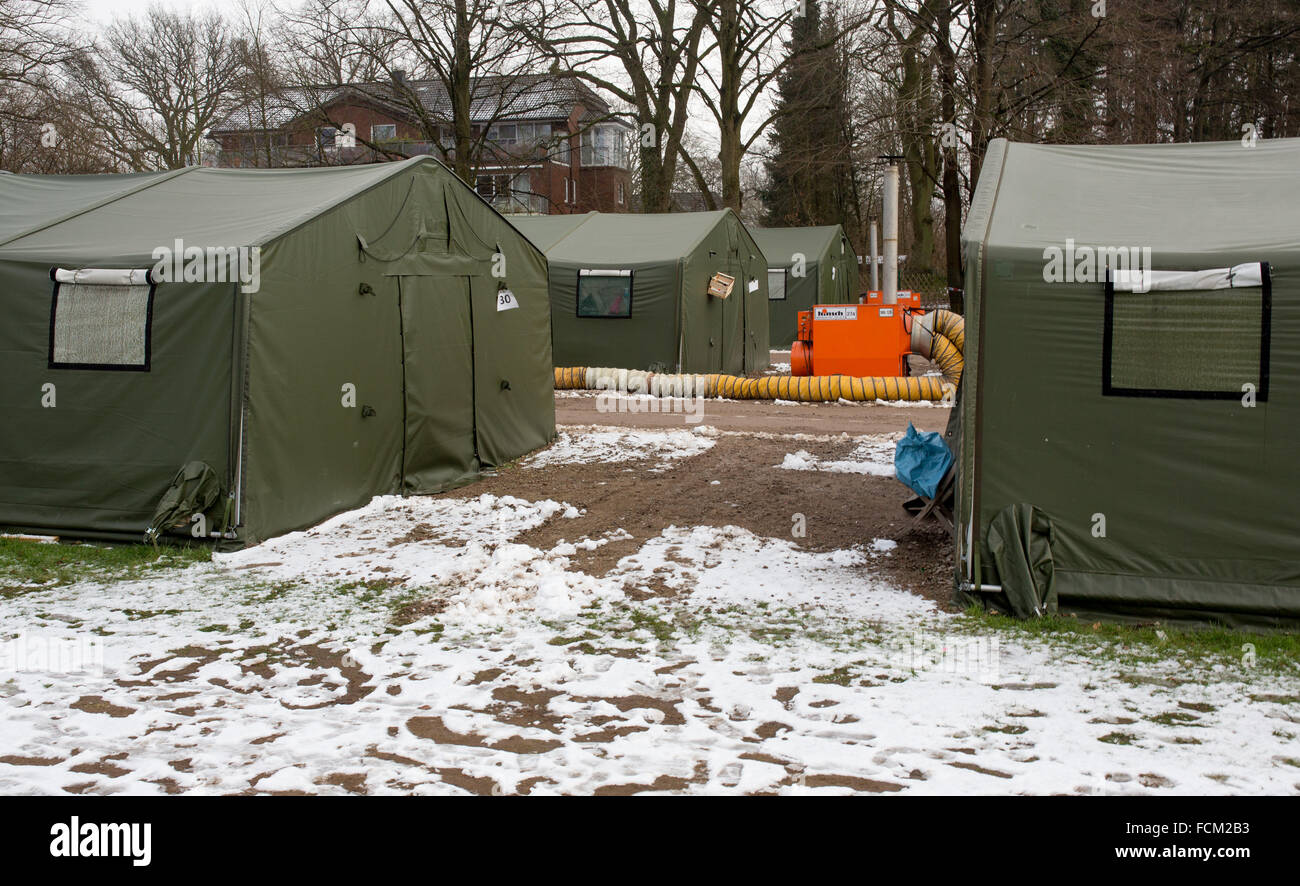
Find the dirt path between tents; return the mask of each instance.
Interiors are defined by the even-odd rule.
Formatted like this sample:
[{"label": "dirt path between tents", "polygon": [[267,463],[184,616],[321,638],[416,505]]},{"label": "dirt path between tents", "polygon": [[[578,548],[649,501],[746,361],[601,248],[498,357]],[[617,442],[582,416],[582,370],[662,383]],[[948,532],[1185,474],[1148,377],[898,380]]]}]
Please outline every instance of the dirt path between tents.
[{"label": "dirt path between tents", "polygon": [[[885,451],[911,420],[921,430],[943,430],[948,409],[824,404],[785,407],[764,403],[706,401],[704,425],[721,431],[708,451],[673,461],[667,471],[647,471],[647,460],[558,464],[541,467],[513,466],[450,495],[472,498],[486,493],[515,496],[531,501],[550,499],[567,502],[585,511],[580,519],[549,522],[519,536],[516,541],[545,550],[560,543],[622,530],[626,535],[574,556],[574,567],[599,577],[671,526],[739,526],[763,536],[788,540],[806,550],[829,551],[871,545],[878,539],[898,542],[890,557],[881,559],[881,569],[899,586],[942,604],[949,603],[951,543],[947,533],[932,523],[916,528],[900,503],[911,494],[891,476],[782,468],[787,456],[805,453],[820,463],[848,459],[866,434]],[[557,398],[557,419],[562,429],[593,425],[684,430],[682,414],[597,413],[593,398]],[[628,595],[643,598],[666,593],[663,588],[627,588]]]}]

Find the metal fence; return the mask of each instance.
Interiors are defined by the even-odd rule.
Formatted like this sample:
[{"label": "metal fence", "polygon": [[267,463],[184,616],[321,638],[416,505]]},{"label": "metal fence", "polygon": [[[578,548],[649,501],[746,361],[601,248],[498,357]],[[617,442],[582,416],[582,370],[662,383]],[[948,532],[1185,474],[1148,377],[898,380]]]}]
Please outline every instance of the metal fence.
[{"label": "metal fence", "polygon": [[899,290],[921,293],[922,307],[929,311],[938,308],[948,309],[950,303],[947,287],[946,276],[923,269],[911,270],[904,265],[900,268]]}]

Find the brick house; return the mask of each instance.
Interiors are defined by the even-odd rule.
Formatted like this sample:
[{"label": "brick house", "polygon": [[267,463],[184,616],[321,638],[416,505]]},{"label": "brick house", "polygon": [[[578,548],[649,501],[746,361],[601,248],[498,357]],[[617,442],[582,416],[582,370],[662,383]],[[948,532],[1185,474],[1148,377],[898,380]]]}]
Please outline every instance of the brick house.
[{"label": "brick house", "polygon": [[[630,152],[634,129],[612,115],[609,104],[576,77],[543,74],[480,78],[472,83],[472,136],[476,141],[475,190],[503,213],[552,214],[629,211],[631,197]],[[226,167],[281,167],[361,164],[427,154],[449,162],[454,152],[450,103],[440,81],[406,79],[400,71],[394,71],[392,82],[291,89],[240,108],[211,129],[208,136],[217,146],[211,163]],[[429,138],[436,130],[441,146]]]}]

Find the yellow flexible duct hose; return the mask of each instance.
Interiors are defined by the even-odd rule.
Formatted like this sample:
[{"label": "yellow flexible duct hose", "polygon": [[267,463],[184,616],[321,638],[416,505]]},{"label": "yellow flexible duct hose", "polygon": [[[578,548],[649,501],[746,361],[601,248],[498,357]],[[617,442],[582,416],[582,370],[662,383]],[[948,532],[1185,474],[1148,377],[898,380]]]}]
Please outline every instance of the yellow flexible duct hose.
[{"label": "yellow flexible duct hose", "polygon": [[941,400],[951,393],[960,380],[964,367],[964,319],[959,315],[942,309],[918,316],[912,323],[911,351],[936,362],[943,374],[943,379],[932,377],[770,376],[751,378],[721,375],[675,374],[602,367],[556,367],[554,371],[556,390],[608,390],[665,397],[719,397],[729,399],[791,400],[800,402],[871,401],[879,400],[912,402]]},{"label": "yellow flexible duct hose", "polygon": [[857,377],[837,375],[833,376],[767,376],[756,378],[743,378],[732,376],[716,376],[716,396],[729,399],[779,399],[806,402],[834,402],[842,399],[852,401],[905,401],[942,400],[948,386],[943,380],[933,377]]},{"label": "yellow flexible duct hose", "polygon": [[935,377],[767,376],[752,378],[724,375],[656,374],[609,368],[575,367],[555,367],[555,386],[557,390],[575,389],[624,391],[630,393],[647,393],[657,396],[699,396],[732,399],[787,400],[803,402],[834,402],[840,400],[871,402],[877,400],[912,402],[942,400],[952,387],[945,380]]},{"label": "yellow flexible duct hose", "polygon": [[555,367],[554,372],[554,387],[558,390],[568,390],[585,389],[585,385],[586,367]]},{"label": "yellow flexible duct hose", "polygon": [[946,380],[955,386],[960,380],[964,367],[964,320],[960,315],[944,310],[937,310],[918,317],[913,322],[911,336],[911,348],[914,353],[933,360],[938,365]]}]

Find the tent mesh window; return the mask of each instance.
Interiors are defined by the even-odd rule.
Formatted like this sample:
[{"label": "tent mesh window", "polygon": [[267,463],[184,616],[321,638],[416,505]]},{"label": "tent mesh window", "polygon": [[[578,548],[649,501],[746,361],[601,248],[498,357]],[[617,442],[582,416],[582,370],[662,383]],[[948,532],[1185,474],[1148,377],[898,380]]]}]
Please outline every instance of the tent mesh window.
[{"label": "tent mesh window", "polygon": [[1210,399],[1240,398],[1250,384],[1261,399],[1266,398],[1269,306],[1267,288],[1196,291],[1108,292],[1105,333],[1109,347],[1105,349],[1105,394],[1125,396],[1163,396]]},{"label": "tent mesh window", "polygon": [[768,270],[769,300],[786,300],[786,269],[775,268]]},{"label": "tent mesh window", "polygon": [[57,283],[54,288],[49,365],[54,368],[95,368],[148,370],[149,364],[152,286],[148,284],[134,285],[116,285]]},{"label": "tent mesh window", "polygon": [[632,309],[632,276],[630,271],[588,272],[579,273],[577,292],[577,316],[585,318],[630,318]]}]

